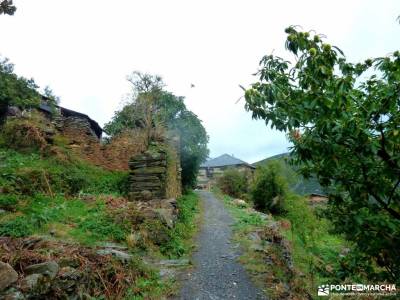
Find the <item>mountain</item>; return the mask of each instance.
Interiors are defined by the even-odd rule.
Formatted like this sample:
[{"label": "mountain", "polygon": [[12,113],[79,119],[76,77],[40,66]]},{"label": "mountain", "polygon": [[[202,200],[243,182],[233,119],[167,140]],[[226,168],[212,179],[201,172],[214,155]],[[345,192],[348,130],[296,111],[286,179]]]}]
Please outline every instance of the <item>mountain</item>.
[{"label": "mountain", "polygon": [[291,166],[288,162],[289,157],[291,153],[284,153],[275,155],[259,161],[252,164],[255,166],[262,166],[267,164],[272,161],[277,161],[281,164],[284,177],[286,178],[290,189],[294,192],[301,195],[319,194],[324,195],[327,193],[324,190],[320,185],[315,177],[309,179],[305,179],[304,177],[297,173],[295,167]]}]

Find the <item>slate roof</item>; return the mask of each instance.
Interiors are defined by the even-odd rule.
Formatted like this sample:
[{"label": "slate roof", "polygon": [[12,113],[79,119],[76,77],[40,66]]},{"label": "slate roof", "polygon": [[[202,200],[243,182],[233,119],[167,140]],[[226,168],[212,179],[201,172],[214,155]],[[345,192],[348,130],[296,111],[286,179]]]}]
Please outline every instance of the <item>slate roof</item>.
[{"label": "slate roof", "polygon": [[199,166],[203,168],[212,167],[222,167],[227,166],[244,165],[248,166],[252,168],[256,168],[255,167],[249,164],[244,161],[227,154],[223,154],[223,155],[207,161]]}]

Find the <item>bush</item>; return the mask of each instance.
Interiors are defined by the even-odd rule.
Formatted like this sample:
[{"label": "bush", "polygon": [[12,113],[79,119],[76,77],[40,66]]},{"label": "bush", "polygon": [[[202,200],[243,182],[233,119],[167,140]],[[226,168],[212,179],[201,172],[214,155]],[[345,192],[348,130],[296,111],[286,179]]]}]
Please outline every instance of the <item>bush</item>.
[{"label": "bush", "polygon": [[8,194],[0,194],[0,209],[8,210],[10,211],[14,210],[18,202],[18,199],[16,195]]},{"label": "bush", "polygon": [[233,168],[232,169],[228,169],[224,172],[222,176],[218,178],[217,183],[218,187],[220,188],[222,192],[232,197],[243,197],[247,193],[248,189],[248,181],[247,177],[245,173]]},{"label": "bush", "polygon": [[1,132],[2,138],[1,142],[7,147],[17,149],[22,152],[29,152],[38,150],[42,151],[47,147],[47,142],[43,133],[43,129],[39,128],[37,122],[23,119],[16,119],[14,120],[8,120],[3,127]]},{"label": "bush", "polygon": [[256,171],[254,181],[252,185],[250,194],[256,208],[264,211],[266,210],[272,213],[276,213],[278,214],[284,212],[284,200],[288,190],[287,182],[281,174],[281,169],[279,164],[275,162],[271,162],[265,166],[259,167]]}]

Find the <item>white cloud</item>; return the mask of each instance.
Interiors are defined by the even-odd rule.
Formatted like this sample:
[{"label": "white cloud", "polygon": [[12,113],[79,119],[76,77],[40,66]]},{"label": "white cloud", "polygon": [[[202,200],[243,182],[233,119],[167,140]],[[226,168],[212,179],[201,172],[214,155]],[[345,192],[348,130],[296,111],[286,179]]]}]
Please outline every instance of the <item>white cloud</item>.
[{"label": "white cloud", "polygon": [[[300,24],[305,30],[313,29],[328,36],[330,43],[338,45],[354,60],[360,60],[366,57],[382,55],[400,48],[400,27],[395,20],[400,13],[400,2],[395,0],[377,1],[219,1],[183,1],[65,0],[15,0],[18,10],[14,17],[0,16],[0,53],[14,61],[18,73],[28,77],[34,77],[41,86],[49,84],[62,99],[62,105],[88,114],[102,124],[108,121],[120,104],[121,97],[130,89],[124,79],[133,69],[161,74],[172,92],[186,97],[187,105],[202,119],[210,137],[211,156],[216,156],[226,152],[251,162],[267,156],[286,151],[288,144],[283,133],[272,131],[261,122],[252,121],[250,114],[243,110],[243,100],[234,104],[242,94],[238,84],[246,85],[257,79],[250,75],[257,70],[259,60],[265,54],[273,53],[284,55],[284,28],[292,24]],[[196,88],[190,88],[191,83],[195,84]]]}]

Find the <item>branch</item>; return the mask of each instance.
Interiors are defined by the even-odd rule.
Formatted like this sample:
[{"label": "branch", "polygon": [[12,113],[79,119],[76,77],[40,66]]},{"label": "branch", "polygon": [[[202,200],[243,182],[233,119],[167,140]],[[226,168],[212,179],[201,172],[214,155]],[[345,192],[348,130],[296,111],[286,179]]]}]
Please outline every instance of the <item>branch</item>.
[{"label": "branch", "polygon": [[388,204],[389,206],[396,190],[400,183],[400,177],[397,182],[394,186],[392,190],[388,199]]},{"label": "branch", "polygon": [[400,169],[396,162],[394,161],[393,160],[387,151],[385,147],[385,141],[386,141],[384,133],[382,126],[378,126],[378,129],[381,135],[380,144],[381,144],[381,148],[377,153],[380,158],[385,162],[386,162],[389,167],[395,171],[395,175],[396,174],[400,176]]}]

